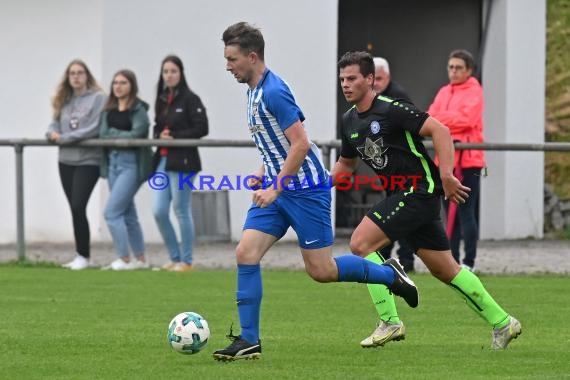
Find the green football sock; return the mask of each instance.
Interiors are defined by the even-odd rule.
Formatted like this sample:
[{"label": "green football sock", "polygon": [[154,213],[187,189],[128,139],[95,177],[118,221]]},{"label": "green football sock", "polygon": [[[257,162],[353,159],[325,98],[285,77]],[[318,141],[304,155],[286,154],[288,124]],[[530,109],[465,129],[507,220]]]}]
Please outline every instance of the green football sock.
[{"label": "green football sock", "polygon": [[508,315],[497,303],[487,291],[477,276],[465,268],[461,268],[459,272],[449,285],[459,293],[461,297],[465,300],[466,304],[493,327],[498,328],[503,327],[509,323]]},{"label": "green football sock", "polygon": [[[383,321],[391,323],[399,323],[400,321],[393,296],[385,285],[375,284],[367,284],[369,292],[380,319]],[[385,261],[378,252],[371,252],[365,259],[380,265]]]}]

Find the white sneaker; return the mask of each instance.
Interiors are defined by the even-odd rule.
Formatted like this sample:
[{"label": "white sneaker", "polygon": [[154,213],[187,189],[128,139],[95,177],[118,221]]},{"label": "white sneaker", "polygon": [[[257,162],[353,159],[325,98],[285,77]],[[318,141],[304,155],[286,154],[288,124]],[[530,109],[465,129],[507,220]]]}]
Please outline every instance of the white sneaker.
[{"label": "white sneaker", "polygon": [[71,265],[75,260],[75,257],[72,261],[65,263],[61,265],[64,268],[69,268]]},{"label": "white sneaker", "polygon": [[66,268],[68,268],[72,270],[81,270],[86,269],[89,265],[89,260],[81,255],[77,255],[74,260],[70,262],[63,265],[62,266]]},{"label": "white sneaker", "polygon": [[370,336],[361,341],[361,347],[366,348],[381,346],[390,341],[399,341],[405,339],[405,327],[402,321],[396,324],[388,323],[384,321],[381,321],[380,325],[374,330]]},{"label": "white sneaker", "polygon": [[522,327],[520,322],[513,317],[509,315],[509,323],[502,328],[494,329],[492,331],[492,343],[491,348],[497,350],[506,348],[512,340],[517,338],[522,332]]},{"label": "white sneaker", "polygon": [[123,259],[119,258],[110,263],[109,265],[102,268],[104,270],[114,270],[116,271],[131,270],[135,269],[132,263],[133,262],[125,262]]},{"label": "white sneaker", "polygon": [[137,259],[133,259],[135,260],[131,260],[130,264],[131,264],[133,268],[131,269],[149,269],[150,267],[149,263],[148,262]]},{"label": "white sneaker", "polygon": [[80,256],[82,255],[76,254],[75,253],[75,257],[71,261],[64,264],[62,264],[60,265],[64,268],[69,268],[75,261]]}]

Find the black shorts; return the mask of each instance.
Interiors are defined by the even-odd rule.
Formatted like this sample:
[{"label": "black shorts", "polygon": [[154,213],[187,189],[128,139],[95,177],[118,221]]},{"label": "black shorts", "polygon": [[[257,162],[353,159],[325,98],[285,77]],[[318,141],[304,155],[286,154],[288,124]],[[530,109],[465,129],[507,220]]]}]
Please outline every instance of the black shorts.
[{"label": "black shorts", "polygon": [[441,202],[439,195],[421,194],[401,190],[389,196],[373,206],[367,215],[387,236],[393,242],[402,239],[407,240],[416,251],[421,248],[439,251],[445,251],[450,249],[449,242],[444,229],[440,214]]}]

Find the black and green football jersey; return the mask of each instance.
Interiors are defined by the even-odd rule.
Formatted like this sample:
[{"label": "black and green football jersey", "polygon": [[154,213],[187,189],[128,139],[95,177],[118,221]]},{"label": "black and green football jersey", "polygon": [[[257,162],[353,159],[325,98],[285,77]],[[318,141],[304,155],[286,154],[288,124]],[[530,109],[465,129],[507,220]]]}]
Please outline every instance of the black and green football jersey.
[{"label": "black and green football jersey", "polygon": [[[429,115],[419,110],[411,103],[382,96],[376,96],[370,109],[359,114],[354,106],[344,114],[342,119],[341,132],[342,145],[340,155],[347,158],[359,157],[379,175],[384,176],[389,180],[395,176],[406,176],[406,189],[411,189],[413,182],[410,176],[415,176],[416,187],[414,191],[436,195],[443,193],[438,169],[428,154],[420,136],[419,131]],[[389,188],[385,189],[390,192]]]}]

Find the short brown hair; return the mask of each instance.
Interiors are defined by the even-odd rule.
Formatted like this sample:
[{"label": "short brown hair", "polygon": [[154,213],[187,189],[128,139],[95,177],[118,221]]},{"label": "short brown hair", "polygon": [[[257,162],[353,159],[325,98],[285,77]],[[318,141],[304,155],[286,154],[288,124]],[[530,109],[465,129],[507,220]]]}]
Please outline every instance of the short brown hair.
[{"label": "short brown hair", "polygon": [[470,70],[469,69],[473,70],[475,65],[475,63],[474,59],[472,55],[469,51],[460,49],[459,50],[455,50],[451,52],[448,59],[455,58],[461,59],[465,62],[466,68],[466,69]]},{"label": "short brown hair", "polygon": [[375,66],[373,58],[371,54],[367,52],[363,51],[358,51],[356,52],[346,52],[341,58],[338,63],[339,70],[347,66],[354,65],[359,65],[360,69],[360,73],[366,78],[369,74],[374,76],[375,72]]},{"label": "short brown hair", "polygon": [[225,45],[225,46],[232,45],[237,45],[242,52],[248,53],[252,52],[256,53],[260,60],[264,62],[264,45],[265,45],[263,36],[260,30],[252,26],[246,22],[239,22],[228,27],[223,33],[222,39]]}]

